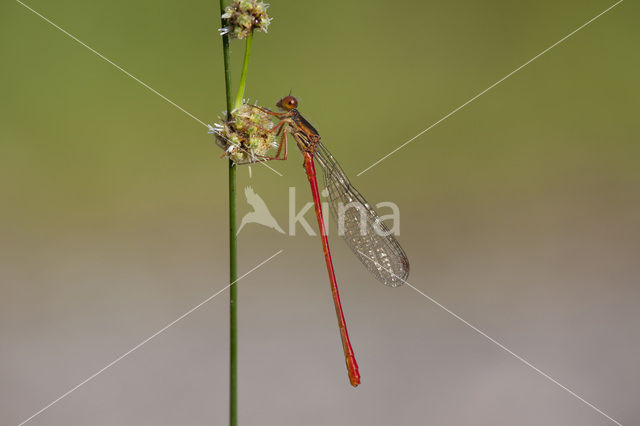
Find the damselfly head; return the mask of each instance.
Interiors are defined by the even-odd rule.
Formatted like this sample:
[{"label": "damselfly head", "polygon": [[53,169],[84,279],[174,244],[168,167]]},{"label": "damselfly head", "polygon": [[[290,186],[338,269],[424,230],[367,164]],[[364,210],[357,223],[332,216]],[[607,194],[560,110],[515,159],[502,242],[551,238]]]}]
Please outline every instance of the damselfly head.
[{"label": "damselfly head", "polygon": [[289,111],[294,109],[298,107],[298,102],[296,98],[290,95],[288,95],[277,102],[276,106],[282,110]]}]

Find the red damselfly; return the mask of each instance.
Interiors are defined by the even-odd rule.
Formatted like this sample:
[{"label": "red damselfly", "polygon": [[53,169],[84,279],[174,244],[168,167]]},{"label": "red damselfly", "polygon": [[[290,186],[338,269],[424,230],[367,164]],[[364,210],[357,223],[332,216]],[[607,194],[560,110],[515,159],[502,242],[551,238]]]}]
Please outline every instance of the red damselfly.
[{"label": "red damselfly", "polygon": [[358,367],[348,334],[332,261],[316,178],[315,159],[317,159],[324,176],[324,182],[328,191],[331,212],[343,226],[343,236],[347,244],[358,258],[373,275],[384,284],[394,287],[401,285],[409,276],[409,262],[404,250],[370,205],[351,183],[338,163],[321,142],[319,132],[298,112],[298,100],[290,95],[283,98],[275,105],[284,112],[275,112],[253,106],[279,120],[269,131],[281,137],[276,155],[271,157],[263,157],[258,161],[271,160],[285,160],[287,156],[287,133],[292,135],[304,157],[304,166],[310,185],[334,302],[350,382],[355,387],[361,382]]}]

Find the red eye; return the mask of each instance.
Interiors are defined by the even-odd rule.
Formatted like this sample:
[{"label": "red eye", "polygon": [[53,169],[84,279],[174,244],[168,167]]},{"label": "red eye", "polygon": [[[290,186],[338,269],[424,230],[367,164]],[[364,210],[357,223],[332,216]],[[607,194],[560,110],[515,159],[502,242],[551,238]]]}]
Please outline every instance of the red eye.
[{"label": "red eye", "polygon": [[295,109],[298,105],[298,103],[294,96],[289,95],[281,99],[276,105],[277,106],[282,109],[287,110],[291,110]]}]

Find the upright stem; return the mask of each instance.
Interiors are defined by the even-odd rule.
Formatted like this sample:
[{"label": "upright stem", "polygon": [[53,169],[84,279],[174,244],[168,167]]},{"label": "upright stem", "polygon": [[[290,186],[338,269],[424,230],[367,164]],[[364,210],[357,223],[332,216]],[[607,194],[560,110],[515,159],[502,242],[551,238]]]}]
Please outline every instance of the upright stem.
[{"label": "upright stem", "polygon": [[[229,39],[228,34],[222,35],[223,59],[224,64],[225,84],[226,101],[227,113],[227,120],[231,119],[231,114],[233,107],[231,80],[230,61],[229,43]],[[224,12],[224,0],[220,0],[221,16]],[[221,24],[223,28],[225,24],[224,19],[221,19]]]},{"label": "upright stem", "polygon": [[[237,248],[236,225],[236,168],[230,158],[228,165],[229,205],[229,275],[230,289],[230,344],[229,385],[229,422],[230,426],[237,426],[237,289],[234,283],[237,281]],[[222,38],[227,115],[227,120],[231,120],[231,113],[233,109],[230,66],[229,41],[229,37],[226,33]],[[220,14],[224,14],[224,0],[220,0]],[[226,23],[221,18],[221,26],[224,27]]]},{"label": "upright stem", "polygon": [[230,299],[230,336],[229,395],[230,399],[229,412],[230,413],[229,422],[230,426],[237,426],[237,311],[238,307],[237,300],[237,286],[235,283],[237,279],[237,248],[236,225],[236,167],[231,159],[229,161],[228,171],[229,179],[229,241],[230,263]]},{"label": "upright stem", "polygon": [[[231,159],[229,161],[229,230],[230,264],[230,315],[230,410],[230,426],[236,426],[238,422],[237,413],[237,322],[238,300],[237,286],[235,282],[237,278],[237,245],[236,222],[236,167]],[[233,109],[237,108],[241,105],[244,93],[253,33],[252,31],[246,39],[245,53],[241,77]],[[223,48],[225,52],[225,78],[227,89],[226,93],[228,110],[227,119],[231,119],[231,110],[230,106],[231,98],[228,39],[225,47],[223,38]]]},{"label": "upright stem", "polygon": [[251,49],[253,34],[253,29],[246,39],[245,52],[243,62],[242,72],[239,85],[237,94],[234,105],[234,109],[239,107],[241,104],[243,99],[246,82],[247,73],[249,60]]}]

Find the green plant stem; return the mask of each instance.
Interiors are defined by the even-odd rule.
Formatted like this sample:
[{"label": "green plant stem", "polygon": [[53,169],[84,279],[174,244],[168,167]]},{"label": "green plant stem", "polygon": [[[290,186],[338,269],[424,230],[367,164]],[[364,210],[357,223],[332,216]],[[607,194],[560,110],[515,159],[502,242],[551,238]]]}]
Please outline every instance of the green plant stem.
[{"label": "green plant stem", "polygon": [[[237,426],[237,305],[237,289],[235,283],[237,280],[237,247],[236,224],[236,168],[232,160],[229,159],[228,166],[229,220],[229,255],[230,309],[230,342],[229,387],[229,422],[230,426]],[[227,120],[231,119],[232,103],[232,96],[229,47],[229,38],[226,33],[222,38],[227,114]],[[219,0],[220,6],[220,14],[224,14],[224,0]],[[226,23],[221,18],[221,26],[224,27]]]},{"label": "green plant stem", "polygon": [[[234,283],[237,279],[237,245],[236,222],[236,167],[231,159],[229,161],[229,224],[230,270],[230,380],[229,388],[230,396],[230,426],[237,426],[237,419],[237,323],[238,301],[237,285]],[[246,39],[245,52],[241,76],[237,94],[233,109],[237,108],[241,105],[243,98],[253,35],[252,31]],[[225,75],[228,118],[231,119],[231,88],[229,62],[229,46],[228,37],[224,35],[227,40],[226,45],[223,38],[223,48],[225,56]]]},{"label": "green plant stem", "polygon": [[247,73],[249,60],[251,50],[253,35],[253,29],[246,38],[245,51],[243,62],[242,71],[239,86],[234,105],[234,109],[239,107],[241,104],[243,99],[246,82]]},{"label": "green plant stem", "polygon": [[237,426],[237,371],[238,367],[237,362],[237,311],[238,307],[237,292],[237,254],[236,217],[236,171],[237,169],[232,160],[229,160],[228,172],[229,178],[229,240],[230,262],[230,334],[229,397],[229,422],[230,426]]}]

